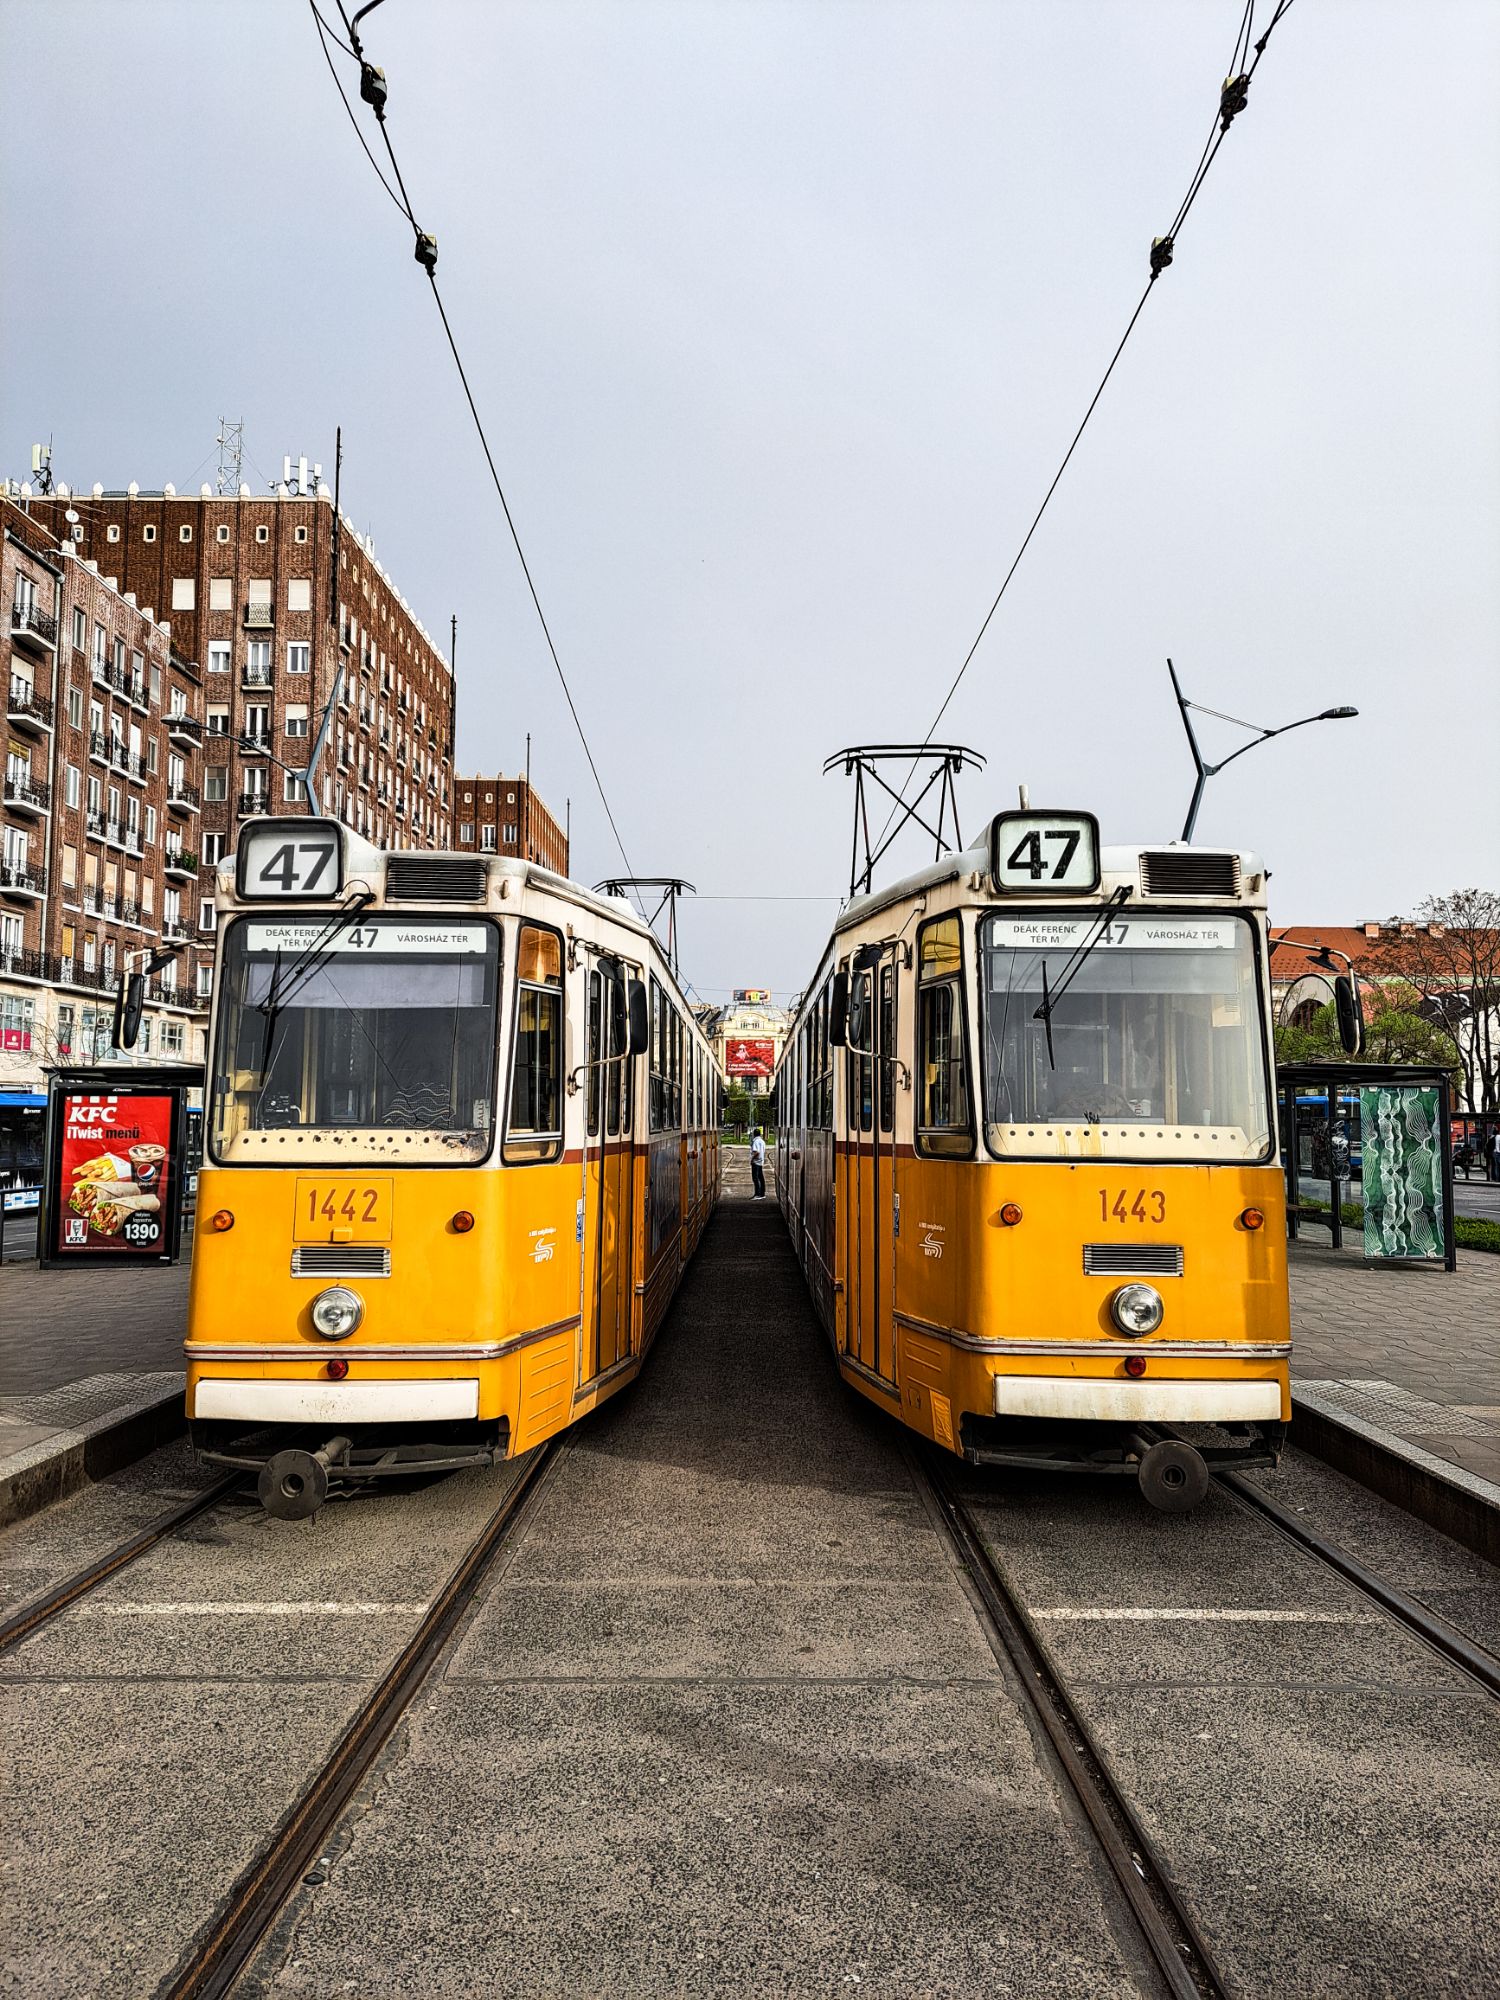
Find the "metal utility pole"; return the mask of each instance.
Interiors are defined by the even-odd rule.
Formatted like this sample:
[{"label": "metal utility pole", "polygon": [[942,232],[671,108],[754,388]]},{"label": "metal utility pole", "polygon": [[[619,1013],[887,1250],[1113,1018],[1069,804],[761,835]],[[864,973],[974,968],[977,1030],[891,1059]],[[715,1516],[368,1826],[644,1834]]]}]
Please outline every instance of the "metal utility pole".
[{"label": "metal utility pole", "polygon": [[[1175,696],[1195,764],[1196,776],[1194,790],[1180,839],[1185,843],[1190,843],[1207,780],[1260,743],[1299,727],[1322,720],[1355,718],[1359,713],[1356,708],[1345,706],[1334,707],[1277,727],[1260,726],[1204,707],[1188,700],[1182,692],[1171,658],[1167,662]],[[1202,757],[1191,716],[1192,712],[1201,713],[1253,732],[1253,739],[1215,764],[1207,764]]]}]

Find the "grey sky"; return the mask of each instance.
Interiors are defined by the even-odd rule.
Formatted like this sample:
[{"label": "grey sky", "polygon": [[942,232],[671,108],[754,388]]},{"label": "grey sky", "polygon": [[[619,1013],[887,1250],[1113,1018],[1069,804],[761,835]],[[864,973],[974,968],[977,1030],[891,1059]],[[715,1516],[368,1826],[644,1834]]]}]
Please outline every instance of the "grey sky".
[{"label": "grey sky", "polygon": [[[1129,313],[1205,138],[1241,11],[1237,0],[1166,4],[463,4],[386,0],[364,33],[390,81],[390,123],[419,217],[441,240],[440,279],[551,625],[636,870],[682,873],[717,896],[837,894],[847,878],[850,787],[819,768],[847,740],[919,737],[970,643]],[[1033,802],[1095,809],[1108,842],[1175,835],[1192,779],[1162,664],[1170,652],[1196,700],[1273,724],[1342,701],[1363,713],[1262,748],[1210,786],[1198,838],[1257,846],[1271,863],[1276,919],[1357,921],[1496,873],[1500,354],[1500,16],[1492,6],[1299,0],[1286,16],[1097,416],[943,727],[990,759],[960,795],[968,834],[1028,781]],[[50,5],[4,0],[0,103],[4,214],[0,471],[19,476],[49,431],[61,479],[193,488],[213,471],[216,418],[239,415],[260,474],[301,450],[331,466],[335,422],[345,426],[345,503],[432,632],[459,614],[459,763],[517,767],[530,727],[537,785],[558,810],[571,795],[578,875],[618,869],[405,228],[355,144],[303,5],[290,0]],[[736,984],[802,985],[837,904],[707,901],[684,912],[684,971],[709,998]]]}]

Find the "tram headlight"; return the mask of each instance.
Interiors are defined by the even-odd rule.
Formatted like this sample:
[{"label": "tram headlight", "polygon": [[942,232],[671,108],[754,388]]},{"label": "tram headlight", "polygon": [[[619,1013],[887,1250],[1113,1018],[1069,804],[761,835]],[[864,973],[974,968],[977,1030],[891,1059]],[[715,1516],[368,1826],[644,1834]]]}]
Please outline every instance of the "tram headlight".
[{"label": "tram headlight", "polygon": [[1118,1331],[1130,1335],[1142,1335],[1154,1332],[1162,1323],[1164,1308],[1161,1296],[1153,1286],[1137,1283],[1123,1286],[1116,1291],[1110,1301],[1110,1312]]},{"label": "tram headlight", "polygon": [[359,1294],[347,1287],[335,1286],[324,1290],[312,1301],[311,1314],[313,1325],[318,1334],[326,1339],[335,1340],[346,1338],[358,1328],[364,1316],[364,1303]]}]

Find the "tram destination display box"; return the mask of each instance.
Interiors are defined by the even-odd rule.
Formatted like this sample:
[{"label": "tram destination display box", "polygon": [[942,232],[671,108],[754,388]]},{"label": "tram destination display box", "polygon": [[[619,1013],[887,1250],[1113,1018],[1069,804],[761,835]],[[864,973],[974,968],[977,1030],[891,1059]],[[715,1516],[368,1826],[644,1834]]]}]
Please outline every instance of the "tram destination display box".
[{"label": "tram destination display box", "polygon": [[187,1157],[187,1098],[204,1083],[201,1066],[115,1065],[97,1068],[67,1068],[49,1072],[42,1196],[38,1228],[38,1257],[43,1269],[102,1264],[176,1263],[179,1256]]}]

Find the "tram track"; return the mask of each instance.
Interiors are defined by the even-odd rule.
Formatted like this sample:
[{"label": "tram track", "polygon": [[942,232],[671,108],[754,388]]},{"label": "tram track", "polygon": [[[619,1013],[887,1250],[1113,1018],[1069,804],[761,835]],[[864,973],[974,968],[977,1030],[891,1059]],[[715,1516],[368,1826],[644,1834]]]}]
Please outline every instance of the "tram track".
[{"label": "tram track", "polygon": [[475,1597],[537,1498],[564,1448],[567,1434],[541,1444],[431,1603],[400,1655],[355,1715],[329,1757],[234,1884],[206,1933],[194,1943],[186,1960],[158,1989],[158,2000],[216,2000],[229,1993],[261,1947],[296,1890],[325,1851],[327,1843],[392,1734],[458,1630]]},{"label": "tram track", "polygon": [[10,1650],[90,1592],[182,1528],[203,1515],[245,1484],[245,1474],[236,1471],[211,1483],[196,1494],[159,1514],[147,1525],[118,1543],[113,1549],[18,1608],[0,1624],[0,1655]]},{"label": "tram track", "polygon": [[990,1556],[970,1512],[942,1469],[922,1449],[903,1448],[915,1483],[928,1500],[957,1561],[978,1595],[988,1636],[998,1658],[1009,1665],[1051,1747],[1066,1782],[1091,1829],[1137,1929],[1141,1943],[1174,2000],[1229,2000],[1232,1989],[1178,1892],[1167,1867],[1113,1777],[1101,1750],[1029,1625],[1023,1608]]}]

